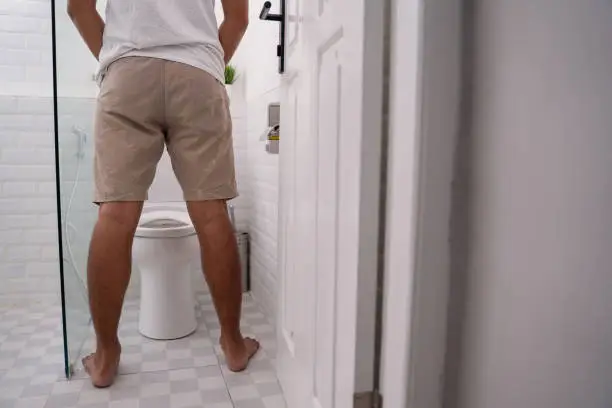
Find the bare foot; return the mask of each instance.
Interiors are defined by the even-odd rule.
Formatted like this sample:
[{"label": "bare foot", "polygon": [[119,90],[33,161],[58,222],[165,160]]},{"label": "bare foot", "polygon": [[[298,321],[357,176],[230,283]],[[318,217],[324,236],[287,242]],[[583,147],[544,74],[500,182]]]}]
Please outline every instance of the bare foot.
[{"label": "bare foot", "polygon": [[259,342],[255,339],[246,337],[241,341],[237,343],[232,343],[221,338],[220,343],[222,349],[225,355],[227,365],[230,371],[235,372],[240,372],[245,370],[251,360],[260,348]]},{"label": "bare foot", "polygon": [[94,387],[99,388],[106,388],[112,385],[118,373],[118,369],[120,357],[121,349],[119,346],[118,351],[98,351],[84,358],[82,362],[85,370],[89,376]]}]

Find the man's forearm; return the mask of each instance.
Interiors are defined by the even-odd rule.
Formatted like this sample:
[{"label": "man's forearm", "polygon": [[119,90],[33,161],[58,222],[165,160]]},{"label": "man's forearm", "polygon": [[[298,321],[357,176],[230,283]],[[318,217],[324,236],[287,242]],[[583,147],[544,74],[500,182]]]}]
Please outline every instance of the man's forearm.
[{"label": "man's forearm", "polygon": [[102,46],[103,36],[105,25],[95,6],[95,0],[74,0],[69,2],[68,13],[84,41],[96,59],[98,59]]},{"label": "man's forearm", "polygon": [[235,19],[225,19],[219,29],[219,37],[224,53],[225,65],[230,61],[237,49],[246,31],[248,25],[248,21],[246,21]]}]

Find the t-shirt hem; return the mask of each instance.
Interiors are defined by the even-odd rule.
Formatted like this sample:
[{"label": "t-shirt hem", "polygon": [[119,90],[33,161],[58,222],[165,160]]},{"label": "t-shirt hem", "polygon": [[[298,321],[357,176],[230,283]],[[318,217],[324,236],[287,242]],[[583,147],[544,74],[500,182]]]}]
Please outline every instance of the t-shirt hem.
[{"label": "t-shirt hem", "polygon": [[150,53],[142,52],[136,52],[132,51],[114,58],[110,60],[100,67],[96,76],[96,82],[100,87],[104,77],[104,76],[109,66],[113,63],[123,58],[132,57],[139,57],[154,58],[168,61],[181,63],[205,71],[216,79],[223,85],[225,82],[224,75],[212,68],[204,65],[195,63],[192,61],[188,61],[184,59],[169,56],[151,55]]}]

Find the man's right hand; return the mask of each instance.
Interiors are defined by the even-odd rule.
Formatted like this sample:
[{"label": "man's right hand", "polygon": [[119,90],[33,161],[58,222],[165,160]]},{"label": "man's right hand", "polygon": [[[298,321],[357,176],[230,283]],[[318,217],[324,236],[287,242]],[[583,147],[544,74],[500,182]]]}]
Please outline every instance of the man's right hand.
[{"label": "man's right hand", "polygon": [[233,56],[246,31],[248,25],[249,19],[248,15],[249,11],[248,0],[221,0],[224,14],[224,20],[219,29],[219,37],[225,56],[225,65],[229,62]]},{"label": "man's right hand", "polygon": [[98,12],[96,8],[96,0],[68,0],[68,14],[88,47],[96,59],[99,59],[99,55],[102,47],[103,35],[105,24]]}]

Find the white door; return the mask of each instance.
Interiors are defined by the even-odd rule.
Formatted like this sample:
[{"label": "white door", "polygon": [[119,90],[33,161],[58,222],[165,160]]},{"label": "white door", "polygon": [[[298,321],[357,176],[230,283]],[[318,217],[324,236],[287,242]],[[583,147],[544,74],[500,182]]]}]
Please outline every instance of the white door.
[{"label": "white door", "polygon": [[[382,105],[382,46],[382,12],[380,3],[373,6],[371,0],[287,0],[287,64],[282,86],[279,264],[280,271],[278,328],[279,334],[278,374],[289,408],[353,408],[353,395],[371,390],[374,373],[374,334],[380,174],[380,152]],[[365,28],[369,26],[367,44],[365,40]]]}]

